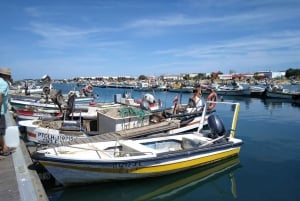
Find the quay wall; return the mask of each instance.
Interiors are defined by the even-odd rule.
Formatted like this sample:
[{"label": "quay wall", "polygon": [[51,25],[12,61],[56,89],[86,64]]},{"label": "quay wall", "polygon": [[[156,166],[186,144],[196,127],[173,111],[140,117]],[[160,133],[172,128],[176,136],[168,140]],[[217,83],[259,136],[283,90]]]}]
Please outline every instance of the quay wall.
[{"label": "quay wall", "polygon": [[[11,157],[12,157],[13,165],[14,170],[10,170],[15,172],[16,180],[17,182],[20,199],[22,201],[28,200],[33,201],[48,201],[48,198],[44,188],[39,177],[35,169],[30,169],[33,163],[28,151],[27,147],[22,139],[20,139],[20,144],[12,154]],[[5,116],[6,118],[6,123],[7,127],[12,126],[16,126],[16,123],[13,117],[11,112],[7,112]],[[11,133],[6,133],[7,136]],[[20,137],[20,132],[19,135]],[[5,163],[5,158],[4,161]]]}]

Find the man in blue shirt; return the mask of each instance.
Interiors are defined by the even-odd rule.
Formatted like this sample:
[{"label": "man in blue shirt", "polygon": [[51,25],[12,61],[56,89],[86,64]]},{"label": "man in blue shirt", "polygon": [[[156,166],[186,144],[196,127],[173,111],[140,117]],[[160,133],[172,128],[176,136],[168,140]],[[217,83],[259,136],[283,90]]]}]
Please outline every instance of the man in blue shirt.
[{"label": "man in blue shirt", "polygon": [[11,79],[11,72],[10,68],[0,68],[0,154],[3,155],[9,155],[10,153],[9,149],[6,145],[4,139],[4,138],[6,127],[5,115],[7,111],[8,105],[8,99],[9,83]]}]

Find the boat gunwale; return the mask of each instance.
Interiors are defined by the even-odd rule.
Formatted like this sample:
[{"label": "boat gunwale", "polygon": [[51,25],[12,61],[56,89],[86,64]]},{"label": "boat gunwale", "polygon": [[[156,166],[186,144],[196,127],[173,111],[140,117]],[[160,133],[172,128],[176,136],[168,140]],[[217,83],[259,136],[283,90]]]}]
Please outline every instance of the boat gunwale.
[{"label": "boat gunwale", "polygon": [[187,156],[189,157],[193,157],[207,154],[225,150],[233,148],[239,148],[243,143],[241,139],[239,142],[235,142],[230,141],[226,143],[219,143],[212,145],[202,147],[198,147],[186,149],[175,151],[171,151],[159,153],[158,152],[153,155],[143,155],[143,157],[135,157],[128,158],[130,157],[110,158],[100,158],[96,160],[83,160],[71,158],[53,157],[54,155],[51,157],[44,153],[40,153],[32,155],[32,158],[36,160],[49,162],[60,163],[79,165],[85,164],[86,165],[105,165],[122,162],[120,163],[128,163],[135,162],[146,163],[154,161],[165,160],[169,161],[174,160],[177,158],[182,158]]}]

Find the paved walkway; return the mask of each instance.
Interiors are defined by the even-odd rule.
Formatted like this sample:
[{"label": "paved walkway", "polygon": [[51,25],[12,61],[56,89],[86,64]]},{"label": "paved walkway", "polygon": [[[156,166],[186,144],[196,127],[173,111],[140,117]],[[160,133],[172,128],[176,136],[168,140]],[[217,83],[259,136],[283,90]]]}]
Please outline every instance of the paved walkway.
[{"label": "paved walkway", "polygon": [[[48,201],[48,199],[44,189],[36,171],[28,168],[33,163],[30,157],[27,149],[23,141],[20,139],[20,144],[16,149],[11,155],[0,158],[0,200],[6,201]],[[13,118],[11,118],[10,114],[6,114],[6,120],[7,126],[14,126],[15,124]]]},{"label": "paved walkway", "polygon": [[13,201],[17,201],[21,200],[20,197],[17,180],[16,181],[16,176],[13,161],[13,157],[11,154],[10,156],[2,157],[1,155],[0,166],[0,194],[1,200]]}]

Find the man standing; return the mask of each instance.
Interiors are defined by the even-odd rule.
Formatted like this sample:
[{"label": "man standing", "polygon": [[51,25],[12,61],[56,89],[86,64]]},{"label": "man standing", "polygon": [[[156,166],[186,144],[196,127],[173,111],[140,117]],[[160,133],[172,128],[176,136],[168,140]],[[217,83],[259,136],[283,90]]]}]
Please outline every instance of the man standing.
[{"label": "man standing", "polygon": [[5,156],[10,154],[10,150],[9,149],[6,145],[4,139],[4,138],[6,127],[5,115],[7,111],[8,105],[8,98],[9,84],[8,84],[11,79],[11,70],[10,68],[6,68],[2,67],[4,68],[0,68],[0,150],[0,155],[4,155]]}]

